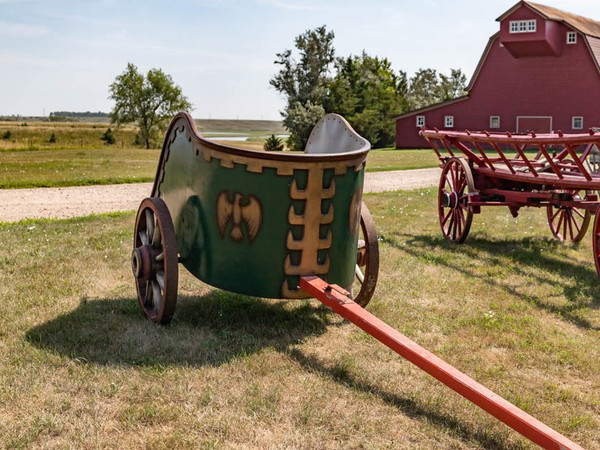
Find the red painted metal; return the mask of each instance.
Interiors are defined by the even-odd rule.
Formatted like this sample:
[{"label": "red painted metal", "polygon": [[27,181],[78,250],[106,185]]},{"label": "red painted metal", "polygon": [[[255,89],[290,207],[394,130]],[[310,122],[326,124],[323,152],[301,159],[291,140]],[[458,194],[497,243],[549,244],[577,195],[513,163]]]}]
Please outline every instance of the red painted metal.
[{"label": "red painted metal", "polygon": [[515,406],[417,344],[358,305],[348,297],[348,292],[336,285],[330,285],[316,276],[300,277],[300,287],[308,293],[332,309],[341,316],[350,321],[412,363],[521,434],[533,442],[547,449],[583,449],[580,446]]}]

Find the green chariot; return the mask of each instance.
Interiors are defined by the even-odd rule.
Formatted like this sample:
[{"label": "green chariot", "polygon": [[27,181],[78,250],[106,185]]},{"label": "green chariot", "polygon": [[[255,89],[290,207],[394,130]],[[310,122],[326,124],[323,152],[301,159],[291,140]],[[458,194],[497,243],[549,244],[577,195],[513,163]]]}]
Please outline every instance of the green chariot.
[{"label": "green chariot", "polygon": [[192,116],[183,112],[176,115],[167,130],[151,195],[142,201],[136,216],[132,265],[139,302],[146,316],[154,322],[165,324],[170,322],[176,306],[179,262],[197,278],[208,284],[231,292],[260,297],[289,299],[311,297],[298,287],[301,276],[315,275],[352,293],[355,301],[364,307],[371,299],[377,280],[379,260],[377,238],[373,221],[362,199],[365,162],[371,144],[356,133],[344,118],[335,114],[325,115],[313,129],[304,153],[255,151],[230,147],[203,138],[197,131]]}]

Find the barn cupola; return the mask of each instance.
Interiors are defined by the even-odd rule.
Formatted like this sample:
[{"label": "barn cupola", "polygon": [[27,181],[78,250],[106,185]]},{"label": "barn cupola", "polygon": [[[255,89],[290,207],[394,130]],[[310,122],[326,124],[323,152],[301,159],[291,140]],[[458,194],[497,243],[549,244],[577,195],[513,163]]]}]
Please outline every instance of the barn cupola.
[{"label": "barn cupola", "polygon": [[596,21],[547,6],[526,1],[521,1],[495,20],[500,21],[500,42],[510,53],[515,58],[539,56],[560,56],[567,45],[577,44],[578,35],[600,37],[600,24]]}]

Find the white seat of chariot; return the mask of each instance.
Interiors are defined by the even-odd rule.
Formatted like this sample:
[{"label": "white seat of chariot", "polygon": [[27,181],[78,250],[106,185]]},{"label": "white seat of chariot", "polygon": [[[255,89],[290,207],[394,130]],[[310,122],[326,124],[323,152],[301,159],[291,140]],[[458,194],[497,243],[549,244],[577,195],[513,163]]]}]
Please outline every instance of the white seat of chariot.
[{"label": "white seat of chariot", "polygon": [[305,153],[310,154],[336,154],[343,153],[360,152],[371,148],[369,141],[363,138],[355,132],[346,120],[340,115],[331,113],[324,116],[319,121],[314,127],[310,135],[305,149]]}]

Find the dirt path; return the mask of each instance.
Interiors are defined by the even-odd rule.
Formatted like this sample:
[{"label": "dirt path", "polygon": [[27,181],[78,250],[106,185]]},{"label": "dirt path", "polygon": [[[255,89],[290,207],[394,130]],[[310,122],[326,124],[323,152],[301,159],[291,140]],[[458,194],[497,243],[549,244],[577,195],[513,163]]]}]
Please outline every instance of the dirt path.
[{"label": "dirt path", "polygon": [[[152,183],[134,183],[128,184],[58,188],[18,189],[10,189],[0,190],[0,222],[12,222],[25,219],[46,218],[65,218],[85,216],[96,213],[136,210],[144,197],[151,195]],[[437,185],[441,171],[437,168],[400,171],[378,172],[370,172],[365,174],[365,192],[380,192],[390,190],[404,190]]]}]

